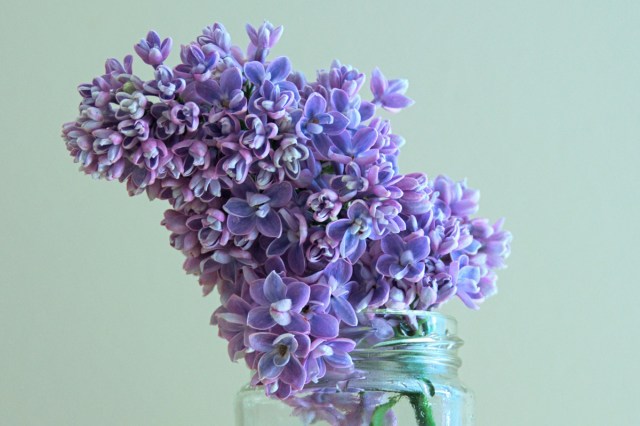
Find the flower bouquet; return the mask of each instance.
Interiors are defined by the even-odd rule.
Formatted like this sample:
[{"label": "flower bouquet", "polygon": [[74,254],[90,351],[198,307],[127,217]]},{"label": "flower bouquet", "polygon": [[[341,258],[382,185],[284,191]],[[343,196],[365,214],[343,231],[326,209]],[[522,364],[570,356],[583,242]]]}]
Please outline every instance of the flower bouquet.
[{"label": "flower bouquet", "polygon": [[[429,179],[422,173],[400,174],[398,167],[399,150],[405,139],[392,132],[390,121],[377,115],[380,109],[396,112],[411,105],[405,79],[388,79],[376,68],[370,75],[371,96],[361,97],[366,75],[336,60],[312,80],[293,70],[288,57],[267,58],[283,31],[267,22],[257,28],[246,26],[250,41],[246,52],[232,44],[227,30],[218,22],[204,29],[195,41],[180,48],[180,63],[172,68],[164,64],[173,44],[152,31],[133,48],[141,60],[155,70],[152,80],[144,80],[132,73],[133,56],[107,60],[104,73],[78,88],[81,98],[78,119],[62,126],[67,148],[82,170],[96,178],[124,181],[130,195],[146,193],[149,198],[169,201],[162,223],[171,233],[170,244],[185,254],[184,270],[197,276],[205,296],[216,289],[222,302],[211,318],[228,345],[228,356],[234,361],[242,359],[254,373],[251,384],[273,398],[286,401],[299,413],[304,410],[307,423],[324,420],[334,424],[393,424],[393,399],[369,398],[368,409],[347,421],[338,404],[325,397],[328,386],[303,400],[294,398],[331,377],[332,396],[354,384],[353,378],[363,374],[351,357],[363,342],[378,343],[392,336],[429,336],[431,331],[417,311],[431,311],[455,296],[472,309],[496,292],[496,271],[509,253],[510,233],[502,229],[502,221],[492,224],[485,219],[471,217],[478,209],[479,192],[444,176]],[[428,397],[412,401],[418,424],[434,424]],[[327,406],[343,416],[324,416]],[[400,317],[384,314],[393,311],[407,312]]]}]

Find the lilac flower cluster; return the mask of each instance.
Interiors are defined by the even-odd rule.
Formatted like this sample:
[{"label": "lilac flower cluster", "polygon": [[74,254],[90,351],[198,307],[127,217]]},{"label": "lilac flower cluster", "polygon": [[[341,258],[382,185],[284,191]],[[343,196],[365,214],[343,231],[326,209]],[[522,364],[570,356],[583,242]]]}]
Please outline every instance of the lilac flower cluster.
[{"label": "lilac flower cluster", "polygon": [[312,81],[293,69],[287,56],[266,60],[283,31],[267,22],[257,28],[246,26],[250,41],[246,53],[233,44],[224,26],[218,23],[204,29],[196,41],[180,48],[181,63],[172,68],[164,65],[173,43],[152,31],[134,47],[138,56],[155,70],[153,79],[145,81],[133,74],[131,55],[120,61],[108,59],[104,74],[78,87],[82,98],[79,117],[62,128],[66,146],[83,171],[95,177],[125,182],[131,196],[145,192],[149,198],[167,200],[171,205],[162,223],[171,231],[170,243],[185,254],[184,270],[197,276],[206,295],[217,287],[222,303],[211,319],[228,343],[229,356],[234,360],[242,358],[255,373],[253,383],[263,385],[268,394],[284,398],[327,375],[351,371],[353,364],[349,354],[356,345],[344,331],[357,326],[364,312],[379,308],[429,310],[456,296],[472,309],[495,292],[496,273],[509,253],[510,233],[484,219],[471,218],[478,208],[478,192],[442,176],[431,181],[422,173],[401,174],[398,170],[398,154],[404,138],[393,133],[389,121],[376,115],[378,107],[394,112],[411,105],[405,80],[388,80],[377,68],[370,77],[371,101],[359,95],[366,76],[353,67],[335,62]]}]

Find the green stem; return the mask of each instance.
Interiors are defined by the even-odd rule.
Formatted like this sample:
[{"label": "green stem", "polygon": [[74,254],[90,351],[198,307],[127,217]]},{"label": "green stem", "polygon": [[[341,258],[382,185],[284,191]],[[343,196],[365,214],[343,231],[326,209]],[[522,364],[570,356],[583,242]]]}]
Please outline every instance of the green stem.
[{"label": "green stem", "polygon": [[436,426],[431,407],[427,395],[423,393],[415,393],[407,395],[413,408],[417,423],[417,426]]}]

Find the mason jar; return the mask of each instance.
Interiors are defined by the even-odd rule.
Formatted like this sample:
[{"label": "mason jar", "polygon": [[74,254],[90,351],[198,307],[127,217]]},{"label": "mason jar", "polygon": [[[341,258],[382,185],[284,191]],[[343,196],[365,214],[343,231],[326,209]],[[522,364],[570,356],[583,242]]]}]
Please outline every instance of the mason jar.
[{"label": "mason jar", "polygon": [[458,372],[461,362],[457,352],[463,341],[457,337],[457,324],[454,318],[438,313],[423,311],[401,311],[379,310],[360,315],[359,326],[341,329],[341,336],[353,339],[357,344],[351,355],[355,367],[353,373],[345,377],[325,377],[317,382],[307,384],[304,390],[284,400],[267,397],[261,387],[251,388],[248,384],[238,393],[236,401],[236,426],[296,425],[369,426],[405,425],[430,426],[470,426],[474,424],[474,403],[472,394],[459,379]]}]

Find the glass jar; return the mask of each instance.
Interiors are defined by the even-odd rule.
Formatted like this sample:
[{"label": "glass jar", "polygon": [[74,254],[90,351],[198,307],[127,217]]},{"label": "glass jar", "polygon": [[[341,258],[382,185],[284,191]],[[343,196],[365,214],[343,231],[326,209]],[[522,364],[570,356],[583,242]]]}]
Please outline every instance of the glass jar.
[{"label": "glass jar", "polygon": [[304,390],[282,401],[265,396],[263,389],[246,386],[238,393],[236,404],[236,425],[241,426],[289,425],[376,426],[398,425],[437,426],[470,426],[474,424],[473,395],[459,380],[458,372],[461,362],[457,352],[463,341],[456,336],[457,323],[452,317],[433,312],[381,310],[362,315],[359,326],[341,329],[341,336],[355,340],[358,344],[351,354],[355,369],[348,377],[327,377],[305,386]]}]

